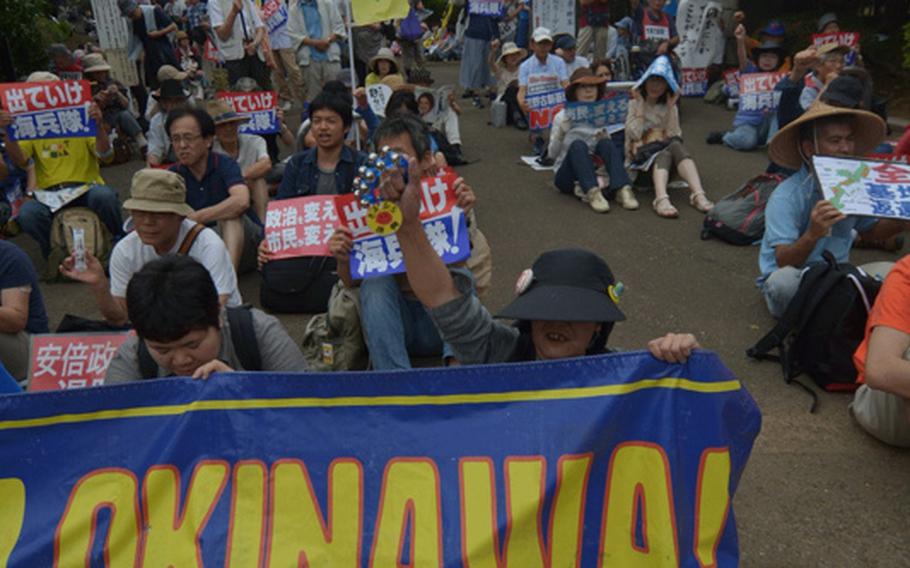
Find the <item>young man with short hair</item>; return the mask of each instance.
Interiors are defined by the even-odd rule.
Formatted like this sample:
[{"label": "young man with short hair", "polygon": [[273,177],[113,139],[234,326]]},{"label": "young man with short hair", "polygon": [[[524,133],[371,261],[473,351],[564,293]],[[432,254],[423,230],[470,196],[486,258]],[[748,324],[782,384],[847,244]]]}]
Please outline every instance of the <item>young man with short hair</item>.
[{"label": "young man with short hair", "polygon": [[802,116],[779,131],[770,143],[769,152],[772,162],[797,172],[777,187],[769,200],[766,210],[766,226],[761,245],[759,265],[762,274],[759,283],[771,315],[780,319],[797,291],[806,265],[822,261],[824,251],[832,253],[838,262],[848,263],[855,232],[867,240],[882,241],[904,230],[906,222],[845,215],[824,197],[813,172],[811,158],[816,155],[847,157],[863,156],[877,146],[885,136],[886,126],[882,119],[867,111],[833,107],[817,101]]},{"label": "young man with short hair", "polygon": [[250,193],[237,162],[228,156],[212,151],[216,127],[211,117],[204,109],[179,109],[168,114],[166,127],[179,162],[170,169],[182,176],[186,184],[187,202],[194,211],[187,216],[190,220],[210,226],[217,224],[220,233],[230,254],[235,270],[239,265],[244,246],[245,231],[255,229],[243,219],[250,203]]},{"label": "young man with short hair", "polygon": [[115,326],[127,323],[126,291],[129,281],[146,263],[169,254],[183,254],[195,259],[205,266],[216,286],[222,305],[238,306],[242,303],[235,272],[225,245],[215,232],[187,218],[194,211],[186,202],[186,191],[184,179],[174,172],[156,169],[142,169],[133,176],[130,197],[123,205],[131,217],[129,221],[134,229],[113,248],[110,261],[110,281],[105,275],[104,269],[98,260],[86,252],[86,270],[76,271],[74,256],[67,258],[59,269],[65,276],[90,285],[105,320]]},{"label": "young man with short hair", "polygon": [[[113,159],[113,150],[105,128],[98,128],[96,137],[64,138],[51,138],[17,141],[7,131],[6,148],[12,161],[21,168],[26,169],[33,161],[38,189],[52,192],[88,185],[89,190],[65,206],[85,206],[94,211],[116,241],[124,235],[119,198],[115,190],[106,185],[101,175],[99,162],[108,163]],[[50,232],[54,215],[48,207],[35,198],[24,202],[17,219],[23,231],[30,235],[39,245],[42,254],[46,259],[50,252]],[[28,82],[51,82],[59,80],[55,75],[45,72],[36,72],[29,75]],[[12,117],[8,111],[0,110],[0,129],[7,130],[12,123]],[[103,120],[101,111],[96,103],[92,103],[88,115],[100,125]]]},{"label": "young man with short hair", "polygon": [[[256,371],[298,372],[307,370],[307,364],[299,348],[278,320],[257,309],[235,308],[230,313],[221,307],[217,291],[208,270],[193,258],[169,255],[146,264],[129,282],[126,299],[129,320],[133,323],[137,335],[123,344],[111,362],[106,374],[105,384],[125,383],[148,378],[176,376],[207,378],[215,372]],[[145,366],[154,367],[153,376],[146,376]],[[252,345],[241,343],[248,340]]]}]

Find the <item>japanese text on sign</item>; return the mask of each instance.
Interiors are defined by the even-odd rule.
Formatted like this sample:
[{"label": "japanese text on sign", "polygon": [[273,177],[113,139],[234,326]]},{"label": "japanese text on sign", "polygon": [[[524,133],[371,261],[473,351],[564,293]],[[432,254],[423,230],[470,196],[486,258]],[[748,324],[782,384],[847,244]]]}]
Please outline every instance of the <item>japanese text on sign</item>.
[{"label": "japanese text on sign", "polygon": [[708,74],[706,68],[682,68],[682,83],[681,87],[683,96],[702,96],[707,92],[708,86]]},{"label": "japanese text on sign", "polygon": [[270,33],[274,32],[284,26],[288,23],[288,10],[287,5],[283,4],[278,0],[267,0],[262,4],[261,13],[262,19]]},{"label": "japanese text on sign", "polygon": [[813,160],[816,174],[826,199],[845,214],[892,218],[910,219],[910,166],[896,162],[878,162],[867,160],[815,156]]},{"label": "japanese text on sign", "polygon": [[61,81],[57,82],[27,83],[12,83],[0,84],[0,100],[4,109],[13,114],[12,134],[14,138],[24,140],[51,138],[90,137],[96,134],[96,126],[93,120],[89,118],[88,112],[91,102],[91,93],[88,81]]},{"label": "japanese text on sign", "polygon": [[568,118],[576,125],[584,125],[596,128],[605,128],[611,133],[624,129],[630,96],[628,92],[616,92],[607,92],[606,98],[598,101],[588,103],[582,102],[568,102],[565,109]]},{"label": "japanese text on sign", "polygon": [[276,133],[280,130],[277,118],[278,96],[273,90],[247,93],[235,92],[219,92],[216,97],[229,103],[236,113],[249,117],[249,121],[240,125],[239,132],[250,134],[269,134]]},{"label": "japanese text on sign", "polygon": [[470,14],[477,15],[500,16],[503,11],[503,4],[502,0],[472,0],[469,2]]},{"label": "japanese text on sign", "polygon": [[[420,218],[429,241],[439,256],[448,264],[465,260],[470,254],[470,246],[465,217],[462,210],[457,206],[454,185],[457,175],[451,170],[446,170],[440,176],[422,179],[422,189]],[[354,243],[350,263],[351,276],[356,279],[361,279],[405,272],[404,260],[396,234],[381,237],[372,232],[367,223],[367,209],[351,194],[337,196],[338,211],[342,224],[352,231]]]},{"label": "japanese text on sign", "polygon": [[739,88],[740,98],[739,109],[745,111],[771,111],[776,109],[779,105],[781,93],[775,90],[776,85],[783,79],[785,73],[745,73],[739,77]]},{"label": "japanese text on sign", "polygon": [[565,103],[565,94],[563,89],[559,88],[558,89],[530,94],[530,87],[529,93],[526,97],[526,102],[530,110],[529,117],[529,125],[531,130],[536,131],[544,130],[550,127],[555,116],[563,107]]},{"label": "japanese text on sign", "polygon": [[706,0],[682,0],[679,5],[676,17],[676,24],[680,41],[674,51],[679,58],[682,74],[681,88],[683,96],[702,96],[706,93],[708,85],[707,76],[707,67],[712,64],[722,62],[725,40],[720,21],[722,7],[719,2]]},{"label": "japanese text on sign", "polygon": [[576,33],[576,24],[577,20],[575,8],[575,2],[568,2],[564,0],[534,0],[531,4],[533,24],[532,28],[544,27],[550,30],[552,34],[568,33],[574,36]]},{"label": "japanese text on sign", "polygon": [[369,105],[374,114],[384,117],[386,108],[388,101],[392,94],[392,90],[388,85],[380,84],[366,86],[366,93]]},{"label": "japanese text on sign", "polygon": [[289,199],[270,201],[266,215],[265,236],[273,260],[310,256],[329,256],[328,242],[338,224],[338,218],[336,206],[336,196],[330,195]]},{"label": "japanese text on sign", "polygon": [[723,78],[725,86],[725,91],[728,97],[733,98],[739,98],[739,81],[741,74],[738,69],[728,69],[723,74]]},{"label": "japanese text on sign", "polygon": [[855,48],[859,46],[860,38],[860,34],[855,32],[836,32],[838,33],[820,34],[814,34],[812,37],[813,45],[820,46],[832,43],[849,47],[851,48]]},{"label": "japanese text on sign", "polygon": [[32,335],[31,339],[29,383],[29,391],[63,390],[103,385],[108,366],[119,348],[130,336],[133,332],[124,332],[115,334],[54,334]]}]

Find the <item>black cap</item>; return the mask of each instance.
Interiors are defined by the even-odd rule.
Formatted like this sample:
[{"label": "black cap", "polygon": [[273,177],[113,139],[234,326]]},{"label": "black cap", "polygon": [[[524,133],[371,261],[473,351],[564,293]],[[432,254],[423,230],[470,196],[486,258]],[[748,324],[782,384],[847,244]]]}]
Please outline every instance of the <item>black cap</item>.
[{"label": "black cap", "polygon": [[529,321],[615,322],[626,319],[613,298],[619,295],[615,278],[607,264],[600,256],[588,250],[574,248],[550,251],[543,254],[536,260],[531,270],[522,275],[518,288],[519,296],[496,316],[502,318]]},{"label": "black cap", "polygon": [[178,98],[183,99],[189,97],[189,93],[184,90],[181,82],[177,80],[170,79],[161,81],[158,94],[153,94],[153,98],[157,100],[164,98]]},{"label": "black cap", "polygon": [[554,45],[554,49],[576,49],[576,38],[569,34],[563,34],[558,37]]},{"label": "black cap", "polygon": [[832,80],[820,97],[823,102],[835,106],[854,109],[860,108],[864,102],[865,94],[865,89],[862,81],[855,77],[847,75],[841,75]]}]

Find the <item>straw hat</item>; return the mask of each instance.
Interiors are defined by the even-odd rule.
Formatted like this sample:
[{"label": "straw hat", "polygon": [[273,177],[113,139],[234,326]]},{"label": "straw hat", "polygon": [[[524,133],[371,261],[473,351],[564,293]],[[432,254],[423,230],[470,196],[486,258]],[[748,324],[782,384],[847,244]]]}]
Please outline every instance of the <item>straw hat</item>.
[{"label": "straw hat", "polygon": [[830,54],[836,54],[845,55],[851,51],[850,47],[845,45],[829,42],[818,47],[816,52],[818,56],[822,56]]},{"label": "straw hat", "polygon": [[84,70],[85,73],[105,71],[110,71],[111,69],[110,65],[106,62],[102,54],[96,53],[92,53],[84,56],[83,60]]},{"label": "straw hat", "polygon": [[56,82],[61,80],[58,76],[52,73],[45,71],[35,71],[28,76],[26,80],[28,82]]},{"label": "straw hat", "polygon": [[225,100],[214,100],[206,102],[206,110],[213,120],[216,125],[234,122],[242,123],[250,121],[250,116],[238,114]]},{"label": "straw hat", "polygon": [[802,167],[803,161],[799,147],[799,135],[801,126],[823,118],[838,116],[849,116],[854,118],[856,125],[853,132],[855,143],[854,155],[865,155],[873,149],[885,138],[887,128],[885,123],[879,116],[867,111],[835,107],[816,100],[801,117],[788,124],[775,135],[769,145],[769,156],[774,163],[792,170],[797,170]]},{"label": "straw hat", "polygon": [[579,86],[586,85],[597,86],[599,88],[607,82],[607,78],[596,76],[593,71],[586,67],[582,67],[574,71],[570,78],[570,83],[565,90],[565,96],[568,101],[573,102],[577,100],[576,93]]},{"label": "straw hat", "polygon": [[397,74],[392,74],[383,78],[380,82],[380,84],[388,86],[393,92],[402,91],[415,91],[416,86],[405,82],[404,78]]},{"label": "straw hat", "polygon": [[500,62],[507,56],[517,53],[521,53],[521,60],[525,59],[527,55],[527,50],[523,48],[519,47],[513,42],[506,42],[502,48],[502,52],[497,61]]},{"label": "straw hat", "polygon": [[380,60],[384,60],[388,61],[392,64],[393,68],[390,73],[398,73],[398,65],[394,53],[388,48],[384,47],[379,49],[376,55],[369,60],[369,69],[374,73],[378,73],[376,69],[376,65]]}]

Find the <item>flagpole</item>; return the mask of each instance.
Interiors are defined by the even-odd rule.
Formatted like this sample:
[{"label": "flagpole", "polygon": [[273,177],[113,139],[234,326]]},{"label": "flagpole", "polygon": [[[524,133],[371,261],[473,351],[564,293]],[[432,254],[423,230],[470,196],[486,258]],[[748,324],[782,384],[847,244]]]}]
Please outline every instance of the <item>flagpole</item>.
[{"label": "flagpole", "polygon": [[[352,29],[353,27],[353,0],[347,0],[348,13],[347,24],[349,65],[350,69],[352,89],[356,89],[358,85],[354,60],[353,37]],[[358,150],[362,150],[360,136],[359,125],[354,123],[355,137],[355,142]]]}]

